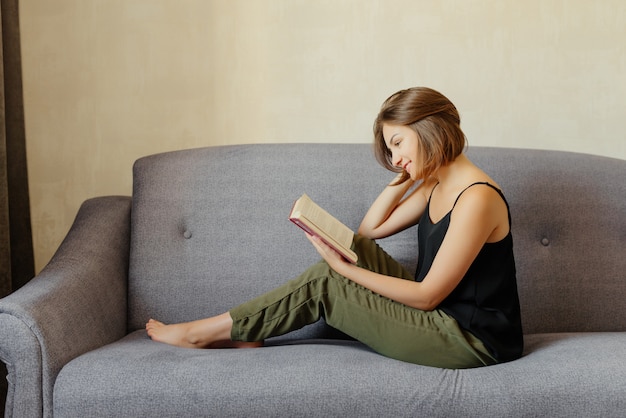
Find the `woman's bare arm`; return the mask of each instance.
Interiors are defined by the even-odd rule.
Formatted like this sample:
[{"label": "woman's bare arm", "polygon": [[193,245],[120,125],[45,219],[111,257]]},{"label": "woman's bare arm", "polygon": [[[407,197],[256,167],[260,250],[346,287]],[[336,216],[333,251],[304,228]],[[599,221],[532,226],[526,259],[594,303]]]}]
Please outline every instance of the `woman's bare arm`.
[{"label": "woman's bare arm", "polygon": [[373,239],[383,238],[392,235],[417,223],[426,206],[427,200],[424,190],[428,185],[422,184],[414,190],[409,191],[415,182],[408,180],[395,186],[393,182],[385,188],[373,203],[364,217],[358,230],[360,235]]},{"label": "woman's bare arm", "polygon": [[308,236],[320,254],[336,272],[361,285],[383,296],[412,307],[426,311],[434,309],[449,295],[462,279],[484,244],[494,237],[495,232],[507,216],[506,207],[494,190],[477,188],[463,194],[456,207],[446,236],[429,272],[422,282],[415,282],[387,276],[364,269],[347,262],[337,253],[318,239]]}]

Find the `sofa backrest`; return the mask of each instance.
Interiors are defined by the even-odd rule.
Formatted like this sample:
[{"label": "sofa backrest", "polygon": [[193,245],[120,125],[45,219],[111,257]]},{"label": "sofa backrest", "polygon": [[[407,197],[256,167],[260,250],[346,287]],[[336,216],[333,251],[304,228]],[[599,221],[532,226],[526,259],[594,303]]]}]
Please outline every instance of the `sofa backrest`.
[{"label": "sofa backrest", "polygon": [[[376,164],[370,144],[258,144],[212,147],[171,152],[141,158],[135,163],[129,284],[129,329],[140,329],[151,316],[167,322],[185,321],[221,313],[294,277],[320,258],[301,231],[287,219],[294,200],[304,192],[353,229],[357,228],[362,217],[375,197],[394,176]],[[623,298],[626,293],[626,262],[624,256],[626,233],[626,161],[565,152],[475,147],[468,150],[469,157],[491,175],[501,185],[511,206],[515,251],[525,333],[548,332],[626,330]],[[380,242],[381,246],[414,272],[417,253],[417,226]],[[322,324],[302,331],[298,336],[323,336],[326,330]]]}]

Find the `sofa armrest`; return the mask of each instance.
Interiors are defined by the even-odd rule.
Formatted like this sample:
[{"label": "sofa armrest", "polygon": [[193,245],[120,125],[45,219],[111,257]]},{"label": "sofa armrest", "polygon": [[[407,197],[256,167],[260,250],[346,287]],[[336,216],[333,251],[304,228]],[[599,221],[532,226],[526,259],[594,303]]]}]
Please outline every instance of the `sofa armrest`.
[{"label": "sofa armrest", "polygon": [[53,388],[56,377],[63,366],[79,355],[117,340],[124,336],[127,330],[127,282],[129,254],[131,198],[120,196],[92,198],[83,203],[70,230],[51,261],[40,274],[20,289],[0,301],[0,359],[7,364],[9,386],[6,416],[51,416]]},{"label": "sofa armrest", "polygon": [[24,322],[12,315],[0,313],[0,357],[7,367],[8,394],[6,398],[5,417],[31,416],[36,417],[42,415],[42,394],[41,355],[40,346],[33,332]]}]

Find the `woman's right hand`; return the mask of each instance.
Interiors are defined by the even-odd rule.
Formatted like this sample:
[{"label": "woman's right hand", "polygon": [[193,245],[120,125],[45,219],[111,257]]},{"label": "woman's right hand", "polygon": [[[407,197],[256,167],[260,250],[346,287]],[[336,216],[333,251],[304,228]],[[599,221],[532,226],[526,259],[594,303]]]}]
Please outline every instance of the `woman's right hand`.
[{"label": "woman's right hand", "polygon": [[409,179],[402,183],[398,184],[395,183],[403,176],[400,172],[396,177],[381,193],[374,202],[364,217],[359,228],[358,233],[366,237],[373,239],[383,238],[392,235],[417,223],[426,206],[427,198],[423,192],[424,187],[424,183],[420,184],[417,188],[411,190],[415,182]]}]

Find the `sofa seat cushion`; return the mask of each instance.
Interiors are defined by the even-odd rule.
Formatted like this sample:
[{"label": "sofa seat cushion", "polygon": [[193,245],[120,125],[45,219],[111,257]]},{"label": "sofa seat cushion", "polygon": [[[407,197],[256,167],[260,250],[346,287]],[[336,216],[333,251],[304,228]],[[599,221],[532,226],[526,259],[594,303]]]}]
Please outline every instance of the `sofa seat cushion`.
[{"label": "sofa seat cushion", "polygon": [[64,367],[57,378],[54,391],[54,417],[92,416],[174,417],[185,416],[381,416],[572,416],[610,416],[613,412],[626,410],[626,381],[622,378],[626,373],[626,333],[539,334],[526,336],[526,352],[524,357],[514,362],[471,370],[449,370],[418,366],[383,357],[354,341],[338,340],[270,341],[267,346],[259,349],[213,350],[182,349],[151,341],[143,331],[138,331],[117,342],[77,358]]}]

